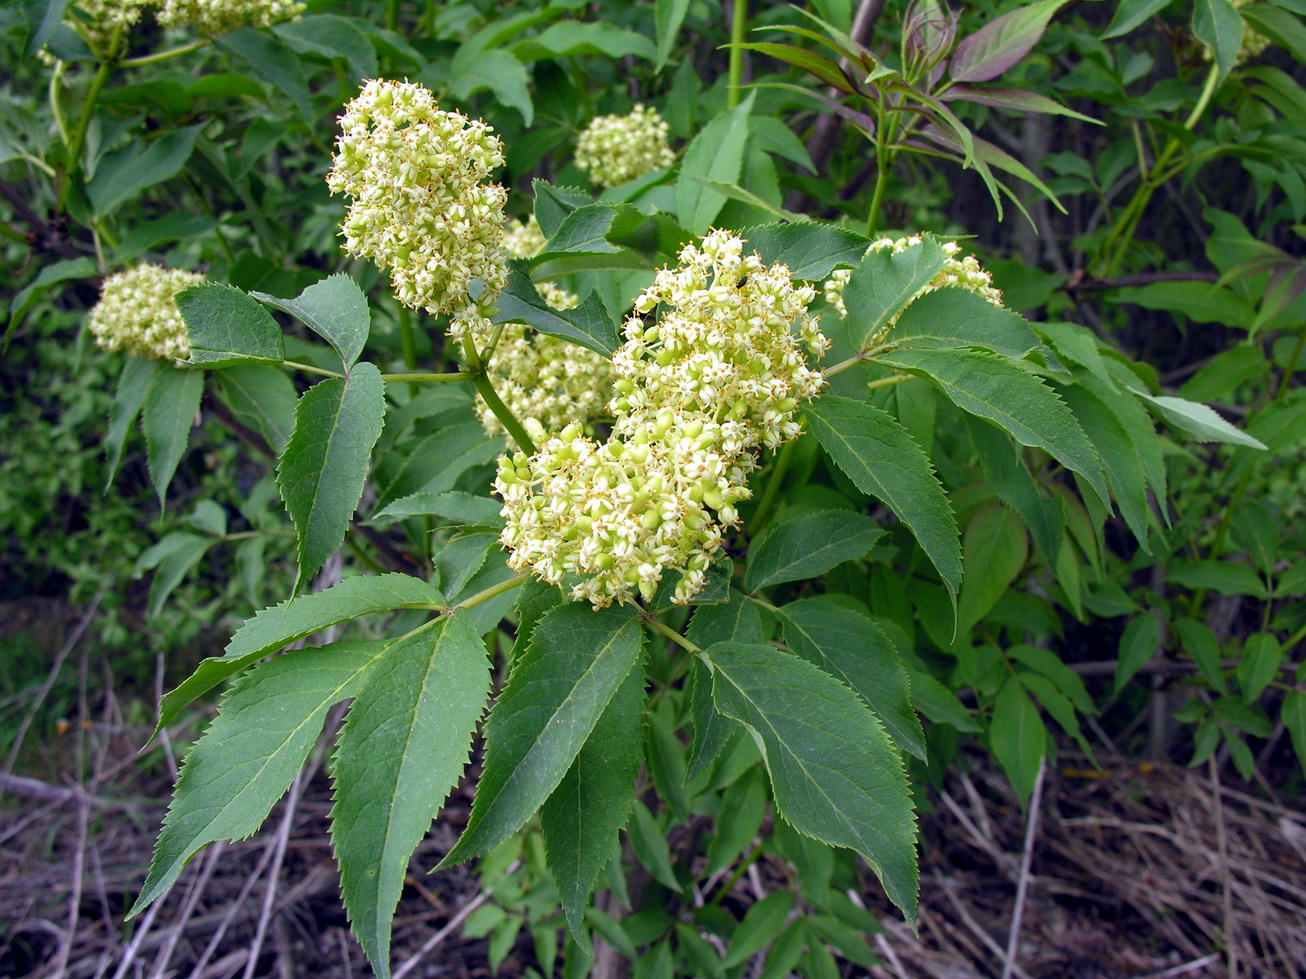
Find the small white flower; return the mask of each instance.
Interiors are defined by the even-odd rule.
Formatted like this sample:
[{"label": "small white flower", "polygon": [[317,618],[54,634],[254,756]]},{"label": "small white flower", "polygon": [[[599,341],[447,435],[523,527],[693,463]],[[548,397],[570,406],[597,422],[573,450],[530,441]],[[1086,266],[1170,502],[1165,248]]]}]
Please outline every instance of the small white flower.
[{"label": "small white flower", "polygon": [[110,276],[103,284],[100,300],[90,313],[88,327],[98,346],[111,351],[124,350],[131,353],[167,360],[187,360],[190,355],[186,328],[174,300],[176,293],[204,281],[203,275],[146,264]]},{"label": "small white flower", "polygon": [[637,104],[629,116],[607,115],[594,118],[579,137],[575,157],[577,165],[587,172],[596,185],[607,188],[614,187],[654,171],[671,166],[675,158],[668,144],[668,125],[654,108]]},{"label": "small white flower", "polygon": [[214,36],[224,34],[242,27],[266,27],[284,20],[295,18],[306,9],[306,4],[297,0],[164,0],[155,17],[161,25],[167,27],[189,27],[198,33]]}]

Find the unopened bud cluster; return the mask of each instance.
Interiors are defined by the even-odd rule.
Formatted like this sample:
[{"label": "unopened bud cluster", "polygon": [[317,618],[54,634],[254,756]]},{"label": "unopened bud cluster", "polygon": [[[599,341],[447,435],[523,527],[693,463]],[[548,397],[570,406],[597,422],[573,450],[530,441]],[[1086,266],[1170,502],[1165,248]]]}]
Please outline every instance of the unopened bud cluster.
[{"label": "unopened bud cluster", "polygon": [[417,84],[373,79],[346,107],[328,184],[331,191],[353,199],[341,229],[347,253],[368,258],[389,271],[397,299],[409,307],[452,316],[451,332],[458,336],[492,308],[508,277],[503,247],[505,188],[487,182],[490,172],[504,163],[502,144],[486,123],[440,109],[429,89]]},{"label": "unopened bud cluster", "polygon": [[655,109],[638,104],[629,115],[607,115],[594,118],[579,137],[575,156],[576,164],[588,174],[595,185],[609,189],[657,170],[669,167],[675,160],[668,142],[668,124]]},{"label": "unopened bud cluster", "polygon": [[136,354],[168,360],[187,360],[190,355],[186,328],[173,298],[178,292],[203,282],[205,277],[195,273],[146,264],[116,274],[105,279],[99,301],[90,314],[88,327],[100,347],[112,351],[122,350]]},{"label": "unopened bud cluster", "polygon": [[[611,363],[598,352],[540,333],[521,323],[506,323],[488,370],[495,390],[516,418],[535,418],[547,432],[554,432],[575,421],[588,429],[593,421],[604,414],[612,383]],[[504,235],[504,246],[510,257],[530,258],[545,246],[545,238],[533,215],[527,222],[511,221]],[[573,293],[545,281],[536,286],[550,307],[560,310],[577,307],[579,300]],[[484,428],[490,435],[507,434],[501,422],[479,395],[476,410]],[[477,346],[483,348],[490,336],[487,322],[471,331]]]},{"label": "unopened bud cluster", "polygon": [[264,27],[296,17],[306,9],[306,4],[295,0],[163,0],[155,19],[164,27],[187,27],[201,34],[216,36],[244,27]]},{"label": "unopened bud cluster", "polygon": [[[912,301],[929,292],[949,286],[962,288],[975,293],[992,305],[1002,306],[1001,292],[993,286],[991,273],[981,267],[975,256],[958,257],[962,248],[955,240],[941,243],[947,257],[943,267],[934,278],[917,292]],[[847,319],[844,292],[853,270],[841,269],[833,271],[831,279],[825,283],[824,292],[826,301],[834,308],[841,319]],[[896,254],[921,243],[923,239],[918,234],[898,239],[882,238],[872,242],[867,252],[887,249]],[[887,333],[901,315],[901,311],[891,319],[882,332]],[[878,338],[873,338],[872,342],[878,342]]]},{"label": "unopened bud cluster", "polygon": [[[725,231],[713,231],[698,245],[683,248],[680,268],[663,271],[638,300],[625,328],[626,342],[614,357],[617,395],[608,406],[617,419],[611,436],[604,444],[583,436],[580,424],[572,424],[550,439],[536,420],[527,422],[528,432],[543,441],[535,455],[502,456],[495,490],[505,499],[503,543],[512,550],[508,564],[556,584],[569,575],[581,576],[571,594],[599,606],[653,596],[665,571],[682,573],[671,600],[686,603],[705,585],[707,570],[728,529],[739,524],[737,504],[751,496],[746,481],[760,446],[774,447],[798,434],[797,403],[818,393],[824,380],[804,363],[798,336],[818,355],[829,346],[805,308],[815,295],[811,287],[795,287],[785,266],[766,266],[756,254],[743,255],[743,240]],[[664,311],[656,324],[648,325],[642,316],[660,305]]]},{"label": "unopened bud cluster", "polygon": [[109,58],[125,45],[131,28],[138,23],[145,7],[149,5],[150,0],[77,0],[75,5],[85,16],[84,20],[70,12],[67,19],[80,31],[101,58]]}]

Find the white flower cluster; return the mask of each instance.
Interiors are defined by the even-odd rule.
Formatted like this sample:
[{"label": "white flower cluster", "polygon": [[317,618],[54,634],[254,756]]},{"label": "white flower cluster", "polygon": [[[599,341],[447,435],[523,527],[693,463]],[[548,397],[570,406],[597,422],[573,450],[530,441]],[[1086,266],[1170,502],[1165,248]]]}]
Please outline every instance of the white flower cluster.
[{"label": "white flower cluster", "polygon": [[[672,601],[686,603],[703,587],[714,553],[722,547],[724,531],[739,524],[737,504],[751,496],[746,481],[760,446],[774,447],[798,434],[797,403],[818,393],[825,379],[805,364],[793,328],[816,354],[829,346],[805,308],[815,295],[810,287],[795,287],[784,265],[766,266],[756,254],[743,256],[743,240],[725,231],[712,231],[699,246],[685,245],[678,270],[664,270],[638,300],[625,328],[627,341],[614,357],[618,393],[609,406],[617,420],[610,439],[601,444],[583,436],[580,425],[572,424],[550,439],[537,422],[527,423],[532,436],[544,440],[535,455],[502,456],[495,490],[505,499],[503,543],[512,550],[507,563],[557,585],[568,575],[582,576],[571,592],[599,607],[653,595],[665,571],[681,571]],[[664,312],[656,324],[648,326],[642,316],[661,304]]]},{"label": "white flower cluster", "polygon": [[163,27],[188,27],[201,34],[216,36],[244,27],[264,27],[296,17],[306,9],[306,4],[297,0],[163,0],[155,18]]},{"label": "white flower cluster", "polygon": [[[992,285],[992,275],[982,268],[974,256],[956,257],[961,251],[961,247],[955,240],[941,243],[947,257],[943,269],[912,298],[911,302],[927,293],[943,287],[956,286],[975,293],[992,305],[1002,306],[1001,291]],[[834,308],[841,319],[847,319],[847,311],[843,296],[847,284],[852,274],[852,270],[840,269],[834,271],[824,287],[825,300]],[[888,249],[896,254],[921,243],[922,239],[918,234],[898,239],[882,238],[872,242],[867,251]],[[888,333],[900,315],[900,311],[886,326],[883,333]],[[878,342],[879,338],[873,338],[872,342]]]},{"label": "white flower cluster", "polygon": [[77,0],[75,5],[85,16],[85,20],[69,13],[68,21],[82,33],[100,57],[109,58],[124,46],[131,28],[139,21],[143,10],[152,0]]},{"label": "white flower cluster", "polygon": [[[508,277],[503,246],[505,188],[485,181],[492,170],[503,165],[502,143],[486,123],[440,109],[431,92],[420,84],[372,79],[346,107],[328,184],[332,193],[341,193],[353,199],[342,227],[346,251],[389,269],[396,296],[404,305],[452,317],[451,333],[458,337],[492,308]],[[475,298],[471,292],[474,279],[483,287]]]},{"label": "white flower cluster", "polygon": [[[538,333],[523,323],[505,323],[488,371],[495,390],[516,418],[535,418],[547,432],[554,432],[575,421],[589,431],[594,419],[604,415],[612,384],[611,363],[599,353],[557,338]],[[529,258],[541,250],[546,240],[533,215],[526,223],[511,221],[504,235],[504,246],[511,257]],[[577,307],[580,298],[551,283],[538,283],[540,293],[552,308],[561,310]],[[477,412],[483,426],[489,435],[505,434],[505,429],[488,405],[478,395]],[[493,332],[486,320],[471,329],[478,347],[483,348]]]},{"label": "white flower cluster", "polygon": [[592,181],[598,186],[608,188],[617,186],[659,169],[668,168],[674,161],[674,155],[668,143],[668,124],[654,108],[637,104],[632,112],[625,116],[607,115],[594,118],[579,137],[575,157],[577,165],[588,173]]},{"label": "white flower cluster", "polygon": [[190,357],[186,328],[174,300],[176,293],[205,281],[201,274],[146,264],[110,276],[103,284],[100,300],[91,312],[88,327],[100,347],[112,351],[123,350],[136,354],[168,360],[184,360]]}]

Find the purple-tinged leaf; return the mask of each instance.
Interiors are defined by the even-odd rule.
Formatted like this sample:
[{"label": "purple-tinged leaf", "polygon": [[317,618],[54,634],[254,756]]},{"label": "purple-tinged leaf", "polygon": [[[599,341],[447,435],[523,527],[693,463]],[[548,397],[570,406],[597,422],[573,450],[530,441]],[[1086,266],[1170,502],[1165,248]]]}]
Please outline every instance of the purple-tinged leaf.
[{"label": "purple-tinged leaf", "polygon": [[1024,112],[1033,112],[1066,116],[1100,125],[1101,121],[1075,111],[1045,96],[1024,90],[1010,89],[982,89],[964,85],[957,85],[940,95],[941,101],[964,101],[997,108],[1004,108]]},{"label": "purple-tinged leaf", "polygon": [[771,87],[791,91],[818,101],[832,112],[844,119],[860,131],[869,139],[874,139],[875,124],[871,117],[809,88],[786,83],[759,83],[759,87]]},{"label": "purple-tinged leaf", "polygon": [[1019,63],[1041,37],[1052,16],[1068,0],[1043,0],[1021,7],[994,20],[958,43],[951,60],[950,75],[953,82],[970,82],[987,81],[997,77]]},{"label": "purple-tinged leaf", "polygon": [[855,83],[836,62],[823,56],[792,45],[769,43],[747,43],[739,46],[747,50],[756,51],[807,71],[828,85],[847,94],[854,94],[857,90]]},{"label": "purple-tinged leaf", "polygon": [[[997,146],[975,135],[973,139],[974,155],[976,160],[1011,174],[1029,183],[1047,197],[1050,202],[1065,214],[1064,209],[1051,190],[1031,171],[1018,160]],[[961,152],[962,148],[951,134],[933,127],[928,127],[920,133],[934,141],[942,144],[955,152]]]}]

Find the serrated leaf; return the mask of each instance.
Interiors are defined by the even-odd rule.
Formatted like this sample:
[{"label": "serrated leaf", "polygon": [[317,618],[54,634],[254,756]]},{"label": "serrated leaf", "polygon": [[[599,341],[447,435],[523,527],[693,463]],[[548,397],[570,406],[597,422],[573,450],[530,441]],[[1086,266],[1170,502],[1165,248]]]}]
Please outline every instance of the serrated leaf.
[{"label": "serrated leaf", "polygon": [[594,611],[587,603],[568,603],[545,614],[535,626],[529,647],[517,660],[487,722],[485,761],[468,824],[459,840],[441,862],[441,869],[490,849],[518,830],[551,794],[571,766],[612,697],[638,661],[642,645],[642,630],[634,610],[626,606]]},{"label": "serrated leaf", "polygon": [[849,511],[827,510],[807,513],[771,524],[749,547],[745,588],[749,593],[776,584],[819,576],[839,564],[865,555],[884,532],[870,517]]},{"label": "serrated leaf", "polygon": [[361,575],[348,578],[324,591],[291,599],[261,611],[243,624],[228,643],[223,656],[204,658],[188,679],[162,697],[155,733],[170,722],[193,700],[265,656],[327,627],[373,612],[409,608],[437,608],[445,602],[441,593],[426,582],[405,574],[392,573],[376,576]]},{"label": "serrated leaf", "polygon": [[996,699],[989,733],[990,745],[994,757],[1007,775],[1023,806],[1027,804],[1036,779],[1040,761],[1046,753],[1047,731],[1037,709],[1016,677],[1008,676]]},{"label": "serrated leaf", "polygon": [[466,767],[472,736],[489,694],[490,672],[486,647],[466,612],[456,609],[432,628],[392,645],[359,686],[338,740],[332,771],[335,790],[331,818],[331,838],[340,871],[341,894],[354,931],[379,977],[388,975],[391,924],[411,855]]},{"label": "serrated leaf", "polygon": [[1126,627],[1120,640],[1112,692],[1117,695],[1142,667],[1152,660],[1159,648],[1162,635],[1162,621],[1154,614],[1149,612],[1135,616]]},{"label": "serrated leaf", "polygon": [[805,411],[812,429],[827,454],[861,491],[882,500],[913,533],[955,600],[962,576],[960,537],[949,502],[924,452],[898,421],[886,412],[865,403],[827,395],[810,404]]},{"label": "serrated leaf", "polygon": [[628,819],[640,757],[640,735],[645,699],[643,670],[637,665],[620,685],[569,769],[542,807],[541,820],[548,866],[553,876],[574,939],[583,941],[582,918],[595,884],[612,856],[618,835]]},{"label": "serrated leaf", "polygon": [[31,56],[39,50],[51,30],[62,22],[68,0],[24,0],[22,13],[29,29],[24,50],[25,56]]},{"label": "serrated leaf", "polygon": [[521,262],[511,262],[507,286],[500,296],[492,322],[524,322],[542,333],[573,342],[609,357],[615,352],[621,341],[616,327],[597,292],[592,292],[578,307],[568,310],[554,310],[539,293]]},{"label": "serrated leaf", "polygon": [[554,235],[568,214],[579,208],[594,203],[590,192],[578,187],[560,187],[543,180],[537,179],[532,182],[532,189],[534,196],[534,214],[546,240]]},{"label": "serrated leaf", "polygon": [[824,598],[811,598],[789,603],[779,609],[787,645],[797,654],[845,683],[858,693],[882,722],[897,745],[922,760],[927,760],[923,728],[911,705],[911,683],[896,649],[887,634],[864,613],[834,603]]},{"label": "serrated leaf", "polygon": [[109,457],[107,467],[105,491],[110,487],[118,471],[127,434],[141,411],[152,383],[155,373],[169,368],[161,361],[153,358],[133,356],[128,358],[119,379],[114,400],[111,405],[105,447]]},{"label": "serrated leaf", "polygon": [[295,428],[277,466],[278,487],[297,530],[297,591],[307,583],[344,539],[345,532],[360,500],[372,449],[380,435],[384,413],[384,383],[377,368],[368,362],[355,365],[348,378],[327,378],[302,395],[295,411]]},{"label": "serrated leaf", "polygon": [[736,589],[730,588],[728,603],[700,606],[696,608],[685,635],[690,641],[702,648],[724,641],[755,643],[766,642],[768,634],[758,605]]},{"label": "serrated leaf", "polygon": [[1169,5],[1173,0],[1124,0],[1117,7],[1106,30],[1100,37],[1103,41],[1130,33],[1145,21]]},{"label": "serrated leaf", "polygon": [[1035,3],[1027,3],[991,21],[979,30],[958,42],[953,52],[949,67],[949,78],[955,82],[988,81],[1000,75],[1021,61],[1042,36],[1050,19],[1068,0],[1042,0]]},{"label": "serrated leaf", "polygon": [[490,90],[499,103],[516,109],[521,115],[525,126],[530,127],[534,120],[534,105],[531,95],[532,84],[530,74],[520,60],[507,50],[501,48],[479,49],[471,52],[465,44],[456,54],[450,66],[450,83],[453,94],[462,100],[484,89]]},{"label": "serrated leaf", "polygon": [[260,303],[239,289],[221,283],[204,283],[179,292],[175,300],[187,328],[192,362],[198,366],[215,368],[257,363],[280,363],[284,358],[282,331],[274,319]]},{"label": "serrated leaf", "polygon": [[1223,81],[1235,66],[1243,34],[1243,20],[1231,0],[1196,0],[1193,6],[1192,33],[1202,43],[1212,50],[1218,69],[1218,81]]},{"label": "serrated leaf", "polygon": [[737,232],[747,241],[746,249],[756,250],[768,265],[777,263],[786,264],[793,279],[819,281],[826,279],[836,267],[855,267],[860,263],[870,242],[866,237],[846,229],[824,224],[805,222],[793,224],[752,226]]},{"label": "serrated leaf", "polygon": [[184,368],[158,370],[152,376],[143,405],[141,422],[147,443],[147,460],[151,479],[161,506],[165,503],[166,491],[187,446],[199,409],[204,386],[203,372]]},{"label": "serrated leaf", "polygon": [[946,287],[932,291],[911,302],[890,331],[888,341],[910,347],[926,346],[934,347],[978,346],[1015,359],[1020,359],[1043,347],[1028,321],[1013,311],[991,304],[975,293],[956,287]]},{"label": "serrated leaf", "polygon": [[298,396],[293,383],[282,369],[267,364],[251,364],[224,369],[215,375],[223,401],[237,421],[261,435],[274,453],[281,454],[293,430],[294,412]]},{"label": "serrated leaf", "polygon": [[448,491],[433,494],[426,490],[397,501],[380,516],[432,515],[441,517],[454,523],[468,526],[501,528],[505,522],[501,514],[502,502],[486,497],[477,496],[461,491]]},{"label": "serrated leaf", "polygon": [[1019,457],[1019,451],[1008,436],[994,426],[972,416],[967,416],[967,427],[989,484],[1000,499],[1017,513],[1029,529],[1046,563],[1053,566],[1060,551],[1064,528],[1064,517],[1057,502],[1041,497],[1033,479]]},{"label": "serrated leaf", "polygon": [[794,901],[794,892],[786,890],[779,890],[756,902],[748,909],[738,927],[731,936],[731,944],[721,964],[728,969],[741,965],[773,939],[783,928]]},{"label": "serrated leaf", "polygon": [[9,318],[0,352],[7,351],[12,334],[32,307],[56,283],[76,278],[84,278],[95,275],[98,271],[95,259],[89,256],[59,261],[42,269],[35,278],[12,297]]},{"label": "serrated leaf", "polygon": [[962,538],[964,579],[958,603],[958,635],[964,638],[972,627],[989,612],[1015,579],[1024,566],[1028,556],[1028,537],[1016,514],[1004,506],[994,505],[976,511],[967,524]]},{"label": "serrated leaf", "polygon": [[875,871],[891,900],[903,911],[908,921],[914,922],[918,888],[913,807],[901,759],[879,720],[851,689],[798,656],[764,645],[726,643],[713,646],[707,652],[714,668],[713,698],[718,710],[745,725],[763,755],[779,813],[800,833],[822,842],[855,850]]},{"label": "serrated leaf", "polygon": [[985,418],[1001,427],[1021,444],[1044,449],[1065,466],[1082,475],[1105,505],[1110,506],[1101,461],[1069,407],[1041,379],[1001,356],[971,347],[946,350],[902,349],[874,358],[876,362],[929,379],[963,411]]},{"label": "serrated leaf", "polygon": [[934,237],[925,237],[921,242],[896,253],[886,247],[869,250],[852,273],[842,296],[848,313],[847,324],[852,341],[860,350],[869,341],[880,334],[890,321],[908,305],[944,266],[948,255]]},{"label": "serrated leaf", "polygon": [[85,189],[94,213],[98,218],[110,214],[117,206],[145,189],[175,176],[190,157],[200,132],[205,126],[201,124],[174,130],[145,145],[135,141],[106,155],[97,165],[94,176]]},{"label": "serrated leaf", "polygon": [[375,51],[364,33],[349,20],[332,14],[316,12],[309,16],[277,25],[274,29],[276,34],[288,42],[291,47],[302,52],[314,52],[329,58],[342,57],[348,64],[351,80],[358,83],[377,77],[379,70]]},{"label": "serrated leaf", "polygon": [[165,892],[194,854],[217,839],[238,840],[253,834],[291,782],[318,737],[328,708],[354,694],[360,675],[388,649],[389,642],[339,642],[326,647],[297,650],[260,665],[237,683],[223,698],[217,718],[188,753],[156,846],[149,875],[128,916],[133,918]]},{"label": "serrated leaf", "polygon": [[689,7],[689,0],[656,0],[654,16],[657,42],[657,57],[654,71],[660,71],[667,61]]},{"label": "serrated leaf", "polygon": [[599,22],[590,23],[568,20],[551,25],[539,34],[518,42],[511,47],[511,52],[523,62],[578,55],[595,55],[611,59],[633,55],[655,63],[658,52],[652,41],[642,35],[612,24]]},{"label": "serrated leaf", "polygon": [[1277,638],[1271,633],[1258,633],[1251,636],[1245,641],[1236,672],[1245,700],[1253,703],[1261,694],[1278,673],[1283,660],[1283,650]]},{"label": "serrated leaf", "polygon": [[246,28],[215,38],[213,43],[219,48],[246,61],[255,76],[272,85],[286,95],[298,110],[304,122],[311,124],[314,116],[310,93],[300,59],[286,44],[276,37]]},{"label": "serrated leaf", "polygon": [[1177,397],[1151,395],[1144,392],[1137,393],[1156,408],[1163,418],[1194,441],[1230,443],[1264,450],[1268,447],[1257,439],[1237,429],[1222,418],[1209,406]]},{"label": "serrated leaf", "polygon": [[1019,644],[1007,648],[1007,655],[1048,678],[1069,700],[1080,713],[1093,714],[1097,712],[1082,679],[1061,661],[1058,655],[1048,650],[1025,644]]},{"label": "serrated leaf", "polygon": [[749,131],[747,119],[755,98],[755,93],[751,92],[740,104],[716,117],[703,128],[689,145],[681,162],[680,177],[676,185],[676,213],[681,224],[695,236],[706,233],[726,203],[726,197],[694,178],[731,183],[737,183],[742,172],[745,148],[747,144]]},{"label": "serrated leaf", "polygon": [[439,572],[442,591],[454,602],[462,597],[463,589],[485,564],[489,551],[498,544],[498,535],[494,533],[478,533],[455,537],[442,547],[436,557],[436,567]]},{"label": "serrated leaf", "polygon": [[1168,580],[1190,589],[1213,589],[1225,595],[1247,595],[1264,600],[1269,597],[1265,584],[1253,569],[1247,566],[1226,561],[1207,560],[1203,561],[1176,561],[1167,570],[1166,576]]},{"label": "serrated leaf", "polygon": [[696,658],[691,664],[687,690],[689,715],[692,719],[693,731],[686,776],[687,782],[693,782],[713,764],[731,737],[738,729],[737,723],[731,719],[723,716],[717,711],[712,698],[712,677],[708,668]]},{"label": "serrated leaf", "polygon": [[1086,432],[1090,433],[1099,458],[1104,468],[1121,514],[1144,552],[1151,553],[1148,538],[1147,478],[1137,444],[1105,402],[1084,384],[1062,385],[1059,392]]},{"label": "serrated leaf", "polygon": [[[443,427],[404,452],[402,463],[379,493],[373,518],[403,516],[418,512],[437,496],[447,492],[468,468],[495,459],[503,450],[503,439],[489,437],[478,421],[465,421]],[[406,507],[394,508],[395,503],[407,503]]]},{"label": "serrated leaf", "polygon": [[146,622],[152,621],[161,610],[168,597],[181,581],[203,558],[215,541],[212,537],[182,532],[170,534],[140,556],[136,565],[138,575],[143,569],[156,568],[151,584],[147,608]]},{"label": "serrated leaf", "polygon": [[306,288],[294,299],[283,299],[257,292],[250,294],[256,299],[294,316],[331,344],[341,357],[346,372],[354,365],[362,351],[370,333],[370,312],[365,295],[350,276],[340,273],[328,277]]}]

